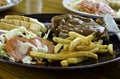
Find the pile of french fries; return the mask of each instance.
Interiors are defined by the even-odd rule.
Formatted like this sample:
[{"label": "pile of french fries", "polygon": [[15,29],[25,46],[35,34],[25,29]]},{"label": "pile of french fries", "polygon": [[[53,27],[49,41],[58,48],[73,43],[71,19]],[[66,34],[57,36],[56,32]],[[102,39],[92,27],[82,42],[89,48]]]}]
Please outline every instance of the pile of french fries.
[{"label": "pile of french fries", "polygon": [[84,36],[75,32],[70,31],[68,35],[69,35],[69,37],[64,39],[64,38],[57,37],[53,37],[53,41],[57,43],[54,48],[54,52],[53,54],[49,54],[44,52],[39,52],[31,51],[30,54],[33,58],[34,57],[44,59],[48,59],[48,61],[57,60],[59,60],[61,64],[63,67],[67,66],[71,64],[76,64],[81,62],[89,58],[93,58],[97,60],[98,60],[98,56],[97,53],[106,53],[113,54],[113,44],[103,45],[103,40],[94,41],[92,40],[96,37],[94,37],[94,33],[91,34],[87,36]]}]

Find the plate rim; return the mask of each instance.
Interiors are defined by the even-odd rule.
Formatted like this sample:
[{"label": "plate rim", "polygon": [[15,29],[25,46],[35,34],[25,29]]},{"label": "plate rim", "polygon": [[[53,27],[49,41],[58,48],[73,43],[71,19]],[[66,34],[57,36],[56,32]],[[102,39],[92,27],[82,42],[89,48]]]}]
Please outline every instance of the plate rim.
[{"label": "plate rim", "polygon": [[20,3],[22,0],[16,0],[15,2],[11,0],[11,3],[8,3],[8,4],[1,7],[0,6],[0,11],[2,11],[10,8]]},{"label": "plate rim", "polygon": [[[102,18],[104,16],[92,14],[86,12],[82,12],[72,8],[73,7],[69,7],[68,4],[72,2],[74,0],[62,0],[62,3],[63,7],[72,12],[85,16],[91,17],[94,18],[92,17],[97,18]],[[118,19],[119,21],[120,17],[114,17],[117,21]]]},{"label": "plate rim", "polygon": [[0,57],[0,62],[12,65],[22,67],[33,68],[43,70],[76,70],[80,69],[78,70],[91,68],[98,67],[112,63],[116,62],[120,60],[120,57],[118,57],[107,61],[106,61],[98,63],[91,64],[87,65],[79,66],[69,66],[65,67],[59,66],[61,67],[57,67],[45,66],[47,67],[40,65],[42,66],[34,65],[26,64],[13,62],[7,61],[1,58]]}]

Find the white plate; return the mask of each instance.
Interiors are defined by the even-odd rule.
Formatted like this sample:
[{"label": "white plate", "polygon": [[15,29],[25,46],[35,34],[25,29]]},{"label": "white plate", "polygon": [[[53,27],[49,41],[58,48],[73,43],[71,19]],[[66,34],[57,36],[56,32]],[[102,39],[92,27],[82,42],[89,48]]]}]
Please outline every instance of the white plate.
[{"label": "white plate", "polygon": [[0,7],[0,11],[2,11],[10,8],[16,5],[22,1],[23,0],[9,0],[8,4],[4,6],[2,6]]},{"label": "white plate", "polygon": [[[102,16],[94,14],[92,14],[84,12],[79,11],[69,6],[69,4],[73,3],[74,0],[63,0],[62,3],[63,6],[70,11],[74,12],[83,16],[92,17],[90,18],[95,18],[102,17]],[[116,20],[120,20],[120,17],[115,17]]]}]

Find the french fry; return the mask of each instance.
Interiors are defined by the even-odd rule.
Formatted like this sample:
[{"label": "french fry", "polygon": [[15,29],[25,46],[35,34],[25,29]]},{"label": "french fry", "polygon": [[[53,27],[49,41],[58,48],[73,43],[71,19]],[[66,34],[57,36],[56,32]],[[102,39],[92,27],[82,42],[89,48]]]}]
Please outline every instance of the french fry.
[{"label": "french fry", "polygon": [[71,42],[69,47],[69,51],[74,51],[75,47],[82,41],[80,37],[78,37]]},{"label": "french fry", "polygon": [[67,51],[69,50],[69,45],[68,44],[64,44],[63,48],[64,49],[60,51],[64,51],[62,52]]},{"label": "french fry", "polygon": [[69,46],[68,44],[64,44],[63,50],[64,49],[68,50]]},{"label": "french fry", "polygon": [[108,51],[108,49],[100,49],[95,53],[107,53]]},{"label": "french fry", "polygon": [[85,36],[81,34],[71,31],[67,34],[71,37],[74,38],[80,37],[81,38],[86,38],[90,40],[93,40],[94,38],[94,33],[91,34],[87,36]]},{"label": "french fry", "polygon": [[65,60],[63,60],[61,61],[61,65],[64,67],[69,65],[72,64],[76,64],[81,62],[87,58],[85,57],[80,57],[78,58],[69,58]]},{"label": "french fry", "polygon": [[86,37],[78,33],[71,31],[68,33],[69,36],[74,38],[81,37],[79,38],[84,38]]},{"label": "french fry", "polygon": [[98,59],[98,56],[96,54],[89,52],[85,51],[73,52],[69,53],[69,52],[65,54],[49,54],[42,52],[38,52],[32,51],[31,50],[30,55],[34,57],[47,59],[50,60],[62,60],[70,58],[81,57],[90,57],[96,59]]},{"label": "french fry", "polygon": [[72,40],[76,38],[73,37],[68,37],[65,39],[69,40],[73,41]]},{"label": "french fry", "polygon": [[113,44],[109,44],[108,46],[108,50],[110,54],[113,54]]},{"label": "french fry", "polygon": [[103,39],[102,41],[101,39],[97,41],[96,44],[102,45],[103,43]]},{"label": "french fry", "polygon": [[99,49],[97,46],[96,48],[94,48],[90,50],[89,51],[89,52],[96,53],[100,50]]},{"label": "french fry", "polygon": [[86,46],[80,45],[76,46],[76,50],[81,51],[86,51],[96,48],[96,45],[93,43],[89,43],[91,44]]},{"label": "french fry", "polygon": [[72,41],[70,40],[64,39],[59,37],[53,37],[53,40],[58,43],[64,44],[68,44]]},{"label": "french fry", "polygon": [[101,49],[107,49],[108,47],[108,45],[102,45],[95,43],[91,42],[91,44],[87,46],[83,46],[82,44],[82,46],[80,45],[76,46],[76,50],[83,51],[84,50],[85,51],[93,49],[97,47]]},{"label": "french fry", "polygon": [[108,45],[104,45],[100,44],[100,41],[99,43],[95,43],[91,42],[91,44],[93,47],[97,47],[103,49],[107,49],[108,47]]},{"label": "french fry", "polygon": [[71,42],[69,47],[69,51],[73,51],[77,45],[88,46],[90,44],[90,40],[89,39],[77,37],[78,38],[76,38]]},{"label": "french fry", "polygon": [[108,45],[98,45],[96,46],[102,49],[107,49],[108,47]]},{"label": "french fry", "polygon": [[54,47],[54,53],[58,53],[62,47],[64,45],[60,43],[59,43]]},{"label": "french fry", "polygon": [[91,41],[95,38],[94,35],[96,33],[93,33],[91,34],[85,37],[87,38],[85,39],[89,39]]},{"label": "french fry", "polygon": [[70,63],[66,60],[63,60],[60,62],[63,67],[70,65],[68,64]]}]

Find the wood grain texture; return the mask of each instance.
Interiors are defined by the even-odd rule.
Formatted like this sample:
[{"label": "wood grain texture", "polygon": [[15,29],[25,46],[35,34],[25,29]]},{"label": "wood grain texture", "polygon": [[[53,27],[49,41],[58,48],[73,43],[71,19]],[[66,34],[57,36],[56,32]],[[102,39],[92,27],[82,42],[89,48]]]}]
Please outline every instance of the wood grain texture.
[{"label": "wood grain texture", "polygon": [[[62,0],[22,0],[22,2],[15,6],[11,8],[1,12],[0,14],[0,18],[4,17],[5,15],[12,14],[24,15],[25,14],[31,14],[46,13],[70,13],[75,14],[73,12],[69,11],[63,7],[62,2]],[[39,9],[36,9],[37,8]]]}]

